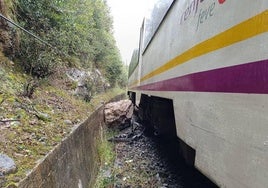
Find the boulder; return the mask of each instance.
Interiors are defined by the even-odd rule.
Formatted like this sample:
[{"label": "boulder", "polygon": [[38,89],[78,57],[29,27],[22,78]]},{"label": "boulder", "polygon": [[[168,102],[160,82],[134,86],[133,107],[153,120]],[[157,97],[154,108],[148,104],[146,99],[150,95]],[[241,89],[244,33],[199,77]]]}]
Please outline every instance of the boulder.
[{"label": "boulder", "polygon": [[87,101],[91,101],[90,100],[95,94],[99,93],[103,93],[107,89],[111,86],[110,85],[104,78],[101,73],[98,69],[94,69],[93,71],[80,70],[75,68],[70,68],[66,73],[69,78],[73,81],[77,83],[77,86],[74,91],[74,95],[78,96]]},{"label": "boulder", "polygon": [[0,176],[3,175],[12,174],[10,173],[15,173],[16,171],[16,167],[15,162],[11,158],[4,154],[0,154]]},{"label": "boulder", "polygon": [[114,102],[106,104],[104,110],[105,122],[108,127],[114,127],[119,126],[126,123],[126,122],[130,121],[131,118],[133,114],[134,107],[131,101],[129,100],[120,100],[122,101]]}]

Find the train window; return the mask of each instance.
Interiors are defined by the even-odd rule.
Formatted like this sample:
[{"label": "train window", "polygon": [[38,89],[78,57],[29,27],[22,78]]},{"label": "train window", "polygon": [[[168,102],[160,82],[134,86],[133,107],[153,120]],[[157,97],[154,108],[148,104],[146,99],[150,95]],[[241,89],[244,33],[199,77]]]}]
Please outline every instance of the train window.
[{"label": "train window", "polygon": [[175,0],[164,0],[166,1],[160,0],[155,0],[155,3],[153,8],[150,12],[145,18],[144,27],[144,34],[143,47],[142,51],[144,52],[154,35],[158,28],[165,16],[168,11]]},{"label": "train window", "polygon": [[129,66],[129,74],[128,72],[129,78],[137,66],[138,65],[138,61],[139,51],[138,49],[135,49],[133,52],[131,60]]}]

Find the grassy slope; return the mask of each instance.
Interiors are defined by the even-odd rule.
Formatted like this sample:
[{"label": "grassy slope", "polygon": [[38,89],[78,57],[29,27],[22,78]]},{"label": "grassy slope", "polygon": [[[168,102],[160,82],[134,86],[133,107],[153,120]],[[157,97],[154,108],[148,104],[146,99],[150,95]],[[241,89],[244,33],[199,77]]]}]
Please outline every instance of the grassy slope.
[{"label": "grassy slope", "polygon": [[[30,77],[17,70],[13,63],[0,54],[0,133],[0,153],[5,153],[14,159],[18,169],[16,173],[7,176],[7,184],[14,182],[17,182],[22,178],[36,165],[37,161],[44,157],[47,153],[65,137],[66,137],[75,125],[80,123],[87,118],[96,107],[100,106],[101,103],[109,100],[116,95],[123,92],[121,89],[114,89],[104,94],[94,97],[90,103],[87,103],[72,96],[67,90],[62,90],[69,87],[56,84],[64,84],[65,82],[53,79],[53,83],[49,80],[43,81],[34,93],[33,97],[30,99],[20,95],[23,91],[23,86]],[[1,122],[4,120],[17,120],[15,121]],[[69,123],[71,120],[72,124]]]}]

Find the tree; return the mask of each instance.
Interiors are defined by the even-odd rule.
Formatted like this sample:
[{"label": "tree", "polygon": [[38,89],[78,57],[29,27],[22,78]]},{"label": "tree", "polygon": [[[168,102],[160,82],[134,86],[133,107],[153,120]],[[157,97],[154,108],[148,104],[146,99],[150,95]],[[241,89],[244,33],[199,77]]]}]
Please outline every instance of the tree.
[{"label": "tree", "polygon": [[105,1],[101,0],[40,0],[17,0],[18,19],[21,25],[50,43],[54,47],[51,48],[37,42],[27,35],[21,34],[21,48],[18,54],[18,58],[22,60],[24,69],[28,72],[38,77],[43,77],[52,73],[56,66],[61,65],[61,62],[69,62],[68,65],[86,68],[96,67],[104,71],[108,79],[112,84],[117,82],[122,72],[122,61],[112,33],[112,21],[109,9]]}]

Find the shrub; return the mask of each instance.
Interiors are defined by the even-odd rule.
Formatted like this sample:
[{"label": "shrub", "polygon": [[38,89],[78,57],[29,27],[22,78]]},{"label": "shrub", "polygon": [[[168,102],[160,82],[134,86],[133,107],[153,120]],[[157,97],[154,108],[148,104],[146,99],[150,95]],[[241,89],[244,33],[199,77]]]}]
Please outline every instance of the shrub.
[{"label": "shrub", "polygon": [[47,76],[53,73],[57,65],[57,56],[54,49],[51,48],[40,43],[34,39],[30,38],[30,36],[23,36],[22,38],[19,55],[21,60],[21,65],[25,71],[35,77],[42,78]]}]

